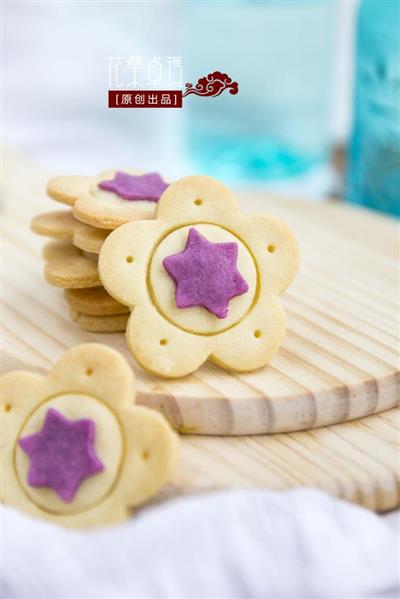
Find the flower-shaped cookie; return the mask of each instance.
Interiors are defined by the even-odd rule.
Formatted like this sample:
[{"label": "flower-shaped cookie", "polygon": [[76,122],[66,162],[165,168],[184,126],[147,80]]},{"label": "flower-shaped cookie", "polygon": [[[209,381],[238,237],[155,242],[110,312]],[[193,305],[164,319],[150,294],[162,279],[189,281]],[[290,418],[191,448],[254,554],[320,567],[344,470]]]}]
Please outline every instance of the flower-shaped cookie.
[{"label": "flower-shaped cookie", "polygon": [[112,232],[102,246],[99,261],[100,278],[107,291],[116,299],[132,309],[127,329],[128,344],[137,360],[148,371],[164,377],[179,377],[194,371],[207,359],[231,370],[250,371],[267,363],[278,349],[286,329],[285,315],[277,297],[290,284],[298,269],[299,259],[296,242],[288,227],[278,219],[264,214],[242,215],[232,192],[216,180],[203,176],[192,176],[184,178],[169,186],[160,199],[155,220],[128,223]]},{"label": "flower-shaped cookie", "polygon": [[56,211],[40,214],[34,217],[31,222],[31,228],[35,233],[58,240],[71,241],[73,245],[82,250],[90,253],[99,254],[102,243],[109,233],[109,230],[96,228],[82,223],[75,218],[70,210]]},{"label": "flower-shaped cookie", "polygon": [[99,287],[101,283],[99,278],[96,255],[86,254],[70,243],[65,241],[53,241],[46,244],[43,249],[43,256],[45,261],[44,274],[45,278],[48,283],[58,287],[69,288],[78,288],[76,289]]},{"label": "flower-shaped cookie", "polygon": [[104,171],[98,177],[70,176],[53,177],[48,183],[47,192],[53,199],[73,206],[73,215],[82,222],[102,229],[114,229],[124,223],[134,220],[154,217],[157,203],[161,195],[168,186],[159,173],[145,173],[141,171],[128,169],[123,171],[113,170]]},{"label": "flower-shaped cookie", "polygon": [[11,372],[1,377],[2,443],[2,500],[33,515],[53,520],[65,526],[79,526],[100,525],[124,519],[129,515],[129,508],[143,502],[153,495],[166,483],[177,454],[177,437],[163,417],[155,411],[134,404],[134,378],[131,368],[117,351],[99,344],[84,344],[67,351],[47,377],[28,372]]}]

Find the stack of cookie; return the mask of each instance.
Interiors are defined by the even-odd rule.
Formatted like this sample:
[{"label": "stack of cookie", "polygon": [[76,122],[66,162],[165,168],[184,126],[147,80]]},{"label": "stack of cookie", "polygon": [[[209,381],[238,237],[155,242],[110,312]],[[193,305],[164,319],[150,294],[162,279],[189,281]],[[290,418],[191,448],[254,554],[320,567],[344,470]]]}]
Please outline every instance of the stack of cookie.
[{"label": "stack of cookie", "polygon": [[97,177],[63,177],[50,180],[48,187],[49,196],[72,206],[72,211],[40,215],[34,219],[32,226],[35,231],[58,239],[44,247],[45,275],[48,282],[63,288],[74,319],[82,329],[100,332],[126,330],[127,344],[138,364],[152,374],[167,378],[179,378],[192,373],[208,360],[230,371],[249,372],[267,364],[279,348],[286,330],[286,318],[278,297],[293,280],[299,265],[299,255],[295,238],[287,226],[277,218],[266,214],[242,215],[234,194],[221,183],[207,176],[187,176],[169,185],[156,173],[140,174],[133,172],[109,171]]},{"label": "stack of cookie", "polygon": [[124,331],[128,320],[129,308],[112,298],[101,284],[98,271],[98,255],[104,241],[112,230],[125,223],[133,220],[154,218],[157,201],[168,185],[158,173],[144,173],[133,170],[122,171],[108,170],[96,177],[82,176],[55,177],[48,182],[47,193],[52,199],[70,206],[69,210],[58,210],[38,215],[32,220],[31,227],[35,233],[48,237],[53,240],[45,245],[43,255],[45,262],[44,275],[47,282],[63,289],[66,301],[72,318],[82,330],[100,333]]}]

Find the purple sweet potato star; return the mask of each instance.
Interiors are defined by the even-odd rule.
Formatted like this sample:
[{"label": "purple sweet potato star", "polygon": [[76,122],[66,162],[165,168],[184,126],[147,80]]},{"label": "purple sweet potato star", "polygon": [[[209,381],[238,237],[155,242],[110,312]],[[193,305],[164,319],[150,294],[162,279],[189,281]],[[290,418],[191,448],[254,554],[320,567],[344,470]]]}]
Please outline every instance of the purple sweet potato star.
[{"label": "purple sweet potato star", "polygon": [[228,316],[229,301],[234,297],[246,293],[249,288],[247,283],[240,273],[237,268],[238,245],[234,242],[224,243],[214,243],[209,241],[194,228],[190,228],[185,248],[182,252],[164,258],[163,265],[176,284],[175,302],[178,308],[186,308],[196,306],[202,306],[222,320]]},{"label": "purple sweet potato star", "polygon": [[19,444],[23,451],[28,455],[30,462],[28,476],[28,484],[33,487],[45,487],[52,488],[64,502],[71,502],[80,486],[85,479],[103,470],[104,466],[97,456],[94,448],[95,424],[93,420],[89,419],[69,420],[55,409],[51,408],[47,411],[43,427],[39,432],[20,439]]},{"label": "purple sweet potato star", "polygon": [[116,193],[120,197],[127,200],[144,200],[157,202],[162,194],[169,185],[163,180],[159,174],[155,172],[142,175],[131,175],[127,173],[118,171],[112,180],[104,180],[99,183],[98,187],[104,190]]}]

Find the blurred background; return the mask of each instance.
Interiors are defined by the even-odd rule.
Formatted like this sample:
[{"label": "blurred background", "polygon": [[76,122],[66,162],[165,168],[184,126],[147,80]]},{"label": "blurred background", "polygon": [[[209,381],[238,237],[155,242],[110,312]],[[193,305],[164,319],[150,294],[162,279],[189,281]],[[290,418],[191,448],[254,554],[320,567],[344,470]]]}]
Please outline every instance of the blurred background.
[{"label": "blurred background", "polygon": [[[3,7],[3,105],[4,141],[8,147],[30,156],[38,165],[53,174],[93,174],[110,167],[134,167],[158,171],[170,178],[200,172],[218,177],[230,184],[269,189],[317,200],[335,197],[394,214],[400,212],[400,0],[256,1],[243,0],[234,2],[10,2]],[[182,57],[183,85],[216,70],[228,73],[240,86],[236,96],[226,92],[217,98],[186,97],[183,109],[107,109],[110,57],[133,57],[149,61],[156,57]]]}]

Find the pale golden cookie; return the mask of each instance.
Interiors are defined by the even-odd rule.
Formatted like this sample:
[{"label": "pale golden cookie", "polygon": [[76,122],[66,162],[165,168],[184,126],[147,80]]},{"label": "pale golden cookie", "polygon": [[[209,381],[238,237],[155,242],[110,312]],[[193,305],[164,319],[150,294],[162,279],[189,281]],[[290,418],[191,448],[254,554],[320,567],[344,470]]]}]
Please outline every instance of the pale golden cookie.
[{"label": "pale golden cookie", "polygon": [[137,361],[148,371],[167,378],[180,377],[195,371],[207,358],[229,370],[251,371],[269,362],[280,346],[286,330],[286,317],[277,297],[292,281],[299,267],[299,255],[295,239],[288,227],[277,218],[264,214],[242,215],[232,192],[216,180],[202,175],[184,178],[169,186],[159,201],[155,220],[128,223],[112,232],[102,246],[99,258],[99,272],[104,287],[116,299],[133,310],[127,326],[127,342]]},{"label": "pale golden cookie", "polygon": [[[63,201],[73,206],[74,216],[82,222],[97,228],[114,229],[127,222],[154,217],[157,205],[157,201],[146,199],[138,199],[130,200],[113,191],[100,188],[105,183],[109,183],[120,174],[129,176],[142,177],[160,176],[156,173],[147,173],[134,169],[126,169],[122,170],[106,170],[95,177],[79,177],[75,176],[55,177],[48,182],[48,194],[56,200]],[[163,185],[157,199],[168,184],[163,180]]]},{"label": "pale golden cookie", "polygon": [[125,332],[128,321],[128,314],[124,314],[106,315],[102,316],[98,315],[93,315],[81,313],[71,308],[70,312],[72,320],[78,325],[81,330],[94,333],[112,333]]},{"label": "pale golden cookie", "polygon": [[103,242],[110,232],[110,230],[102,229],[98,229],[82,223],[74,217],[72,211],[55,211],[41,214],[34,217],[31,222],[31,228],[35,233],[55,239],[66,240],[72,241],[73,245],[87,252],[99,254]]},{"label": "pale golden cookie", "polygon": [[45,245],[43,249],[43,256],[46,262],[44,270],[44,275],[47,282],[58,287],[67,288],[87,288],[101,286],[98,270],[96,256],[89,257],[69,242],[55,241]]},{"label": "pale golden cookie", "polygon": [[47,194],[53,199],[60,202],[73,206],[81,194],[85,193],[96,177],[88,176],[80,176],[70,175],[68,176],[60,176],[51,178],[47,185]]},{"label": "pale golden cookie", "polygon": [[80,224],[73,215],[71,210],[65,210],[61,211],[56,211],[40,214],[34,217],[31,222],[31,228],[36,234],[62,240],[67,240],[72,241],[76,227]]},{"label": "pale golden cookie", "polygon": [[101,316],[110,315],[129,314],[129,308],[118,302],[108,294],[103,287],[93,287],[95,288],[79,289],[66,289],[64,293],[65,298],[72,309],[87,315]]},{"label": "pale golden cookie", "polygon": [[73,244],[77,247],[87,252],[95,254],[99,254],[103,243],[109,234],[111,230],[94,228],[92,226],[79,223],[74,233],[73,240]]},{"label": "pale golden cookie", "polygon": [[69,527],[98,526],[117,522],[128,517],[132,508],[149,499],[167,482],[178,455],[178,439],[165,419],[157,412],[134,404],[135,392],[133,372],[122,356],[111,348],[98,344],[85,344],[74,347],[66,352],[47,377],[32,373],[14,371],[1,377],[2,444],[2,501],[35,516]]}]

